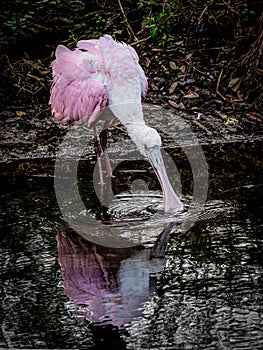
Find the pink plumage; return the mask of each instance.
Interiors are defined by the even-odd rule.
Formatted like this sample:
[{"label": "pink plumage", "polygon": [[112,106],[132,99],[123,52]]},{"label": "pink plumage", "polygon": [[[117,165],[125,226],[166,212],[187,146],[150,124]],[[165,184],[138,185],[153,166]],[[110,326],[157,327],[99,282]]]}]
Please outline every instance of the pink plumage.
[{"label": "pink plumage", "polygon": [[[160,151],[161,143],[161,138],[156,130],[146,125],[143,116],[143,111],[141,103],[147,93],[147,80],[139,62],[137,54],[131,46],[114,41],[111,36],[105,35],[98,39],[82,40],[77,43],[77,48],[72,51],[60,44],[56,50],[56,59],[52,62],[53,74],[53,83],[51,89],[50,101],[52,114],[56,120],[65,121],[70,121],[76,124],[84,123],[89,127],[94,126],[94,141],[98,141],[96,129],[96,122],[100,119],[105,120],[105,131],[109,127],[111,119],[115,117],[125,126],[130,137],[137,147],[141,154],[149,159],[160,181],[164,194],[164,202],[165,212],[181,210],[183,206],[173,189],[167,176]],[[107,113],[102,113],[108,105]],[[97,158],[100,159],[100,152],[97,152]]]},{"label": "pink plumage", "polygon": [[52,114],[56,120],[65,121],[70,121],[76,124],[85,122],[90,128],[98,119],[102,118],[101,113],[108,104],[115,103],[111,98],[117,85],[121,90],[121,86],[125,85],[125,78],[132,78],[132,93],[128,94],[127,100],[130,100],[131,94],[133,100],[138,102],[138,92],[139,90],[140,99],[146,95],[147,87],[147,80],[138,62],[138,57],[134,49],[128,45],[116,42],[110,36],[106,35],[98,39],[82,40],[77,43],[77,48],[72,51],[60,44],[56,50],[56,59],[52,62],[53,76],[53,83],[51,89],[50,103],[52,107]]}]

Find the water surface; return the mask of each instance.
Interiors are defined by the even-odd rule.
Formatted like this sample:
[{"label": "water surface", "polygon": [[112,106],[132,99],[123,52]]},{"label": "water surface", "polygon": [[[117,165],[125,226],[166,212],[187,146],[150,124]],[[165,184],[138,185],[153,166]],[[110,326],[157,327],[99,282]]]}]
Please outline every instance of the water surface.
[{"label": "water surface", "polygon": [[[55,196],[52,176],[46,176],[46,168],[35,166],[36,172],[17,174],[13,177],[3,174],[1,178],[1,241],[0,245],[1,303],[1,323],[0,348],[73,349],[261,349],[263,345],[263,307],[262,176],[262,145],[259,141],[246,144],[239,143],[204,147],[209,163],[209,191],[206,205],[196,224],[187,232],[182,232],[179,225],[175,225],[168,244],[165,259],[150,259],[150,243],[145,250],[140,245],[129,248],[118,249],[102,247],[86,240],[72,231],[63,220]],[[124,171],[116,175],[115,191],[120,194],[119,201],[114,202],[110,216],[118,221],[127,216],[146,220],[151,210],[142,211],[138,209],[149,207],[142,196],[120,195],[129,192],[131,180],[145,180],[147,175],[137,170],[136,176]],[[96,198],[89,179],[83,175],[92,164],[83,160],[80,176],[86,206],[98,220],[107,220],[98,209]],[[183,156],[177,165],[182,174],[183,197],[186,203],[191,196],[192,187],[190,170]],[[149,184],[152,210],[163,201],[157,183]],[[128,207],[122,204],[129,201]]]}]

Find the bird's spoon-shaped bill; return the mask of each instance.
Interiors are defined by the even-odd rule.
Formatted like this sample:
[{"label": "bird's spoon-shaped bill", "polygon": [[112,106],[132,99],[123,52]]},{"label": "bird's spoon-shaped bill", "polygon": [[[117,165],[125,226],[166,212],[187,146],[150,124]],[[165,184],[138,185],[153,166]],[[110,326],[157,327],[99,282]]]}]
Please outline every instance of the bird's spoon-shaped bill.
[{"label": "bird's spoon-shaped bill", "polygon": [[184,210],[184,206],[174,191],[168,178],[163,161],[159,145],[154,147],[146,149],[146,153],[153,168],[158,178],[162,188],[164,196],[164,209],[166,213],[173,213]]}]

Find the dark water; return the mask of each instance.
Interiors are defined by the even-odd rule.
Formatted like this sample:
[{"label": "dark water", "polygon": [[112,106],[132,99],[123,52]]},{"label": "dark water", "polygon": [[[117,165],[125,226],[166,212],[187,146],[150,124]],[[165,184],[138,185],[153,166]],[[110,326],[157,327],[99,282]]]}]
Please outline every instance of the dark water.
[{"label": "dark water", "polygon": [[[209,166],[209,191],[205,210],[192,228],[186,233],[180,232],[180,227],[175,227],[168,244],[165,259],[150,259],[150,250],[139,247],[116,249],[99,246],[82,238],[67,226],[62,219],[55,196],[52,177],[43,176],[44,170],[39,169],[39,175],[1,176],[1,210],[0,301],[1,309],[0,348],[55,349],[240,349],[263,349],[263,265],[262,194],[263,190],[262,167],[262,143],[257,143],[218,145],[204,147]],[[186,161],[182,158],[178,165],[179,170],[184,172],[183,189],[185,198],[191,194],[191,176]],[[96,202],[92,187],[86,186],[86,205],[96,213]],[[116,185],[118,193],[129,179],[126,173]],[[156,200],[161,200],[160,193],[156,190]]]}]

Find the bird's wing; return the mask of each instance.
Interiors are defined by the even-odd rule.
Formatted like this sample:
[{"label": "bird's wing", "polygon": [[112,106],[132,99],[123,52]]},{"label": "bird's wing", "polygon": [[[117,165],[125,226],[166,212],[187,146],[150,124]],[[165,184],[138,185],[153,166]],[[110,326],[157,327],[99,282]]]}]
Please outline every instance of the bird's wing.
[{"label": "bird's wing", "polygon": [[[118,72],[121,72],[121,67],[126,71],[131,68],[136,72],[136,75],[139,79],[141,96],[143,101],[147,93],[148,85],[147,79],[142,68],[139,63],[139,58],[134,48],[126,44],[115,41],[110,35],[105,35],[99,38],[98,42],[96,43],[96,47],[99,47],[101,50],[101,54],[103,57],[105,66],[110,73],[116,62],[118,67]],[[115,76],[113,75],[115,80],[117,80]]]},{"label": "bird's wing", "polygon": [[52,107],[52,112],[56,120],[71,121],[75,123],[87,122],[89,127],[99,119],[101,110],[107,105],[108,98],[108,94],[103,82],[102,58],[95,47],[95,43],[93,39],[92,41],[85,41],[86,50],[89,45],[89,51],[82,51],[84,41],[79,45],[79,49],[72,51],[61,45],[58,46],[56,52],[56,59],[52,62],[53,76],[53,83],[51,88],[50,103]]}]

